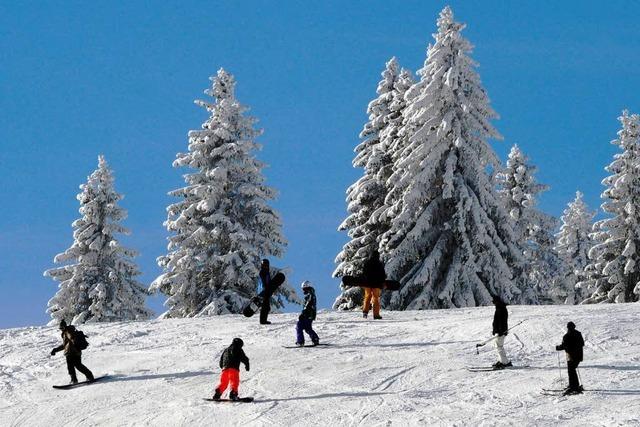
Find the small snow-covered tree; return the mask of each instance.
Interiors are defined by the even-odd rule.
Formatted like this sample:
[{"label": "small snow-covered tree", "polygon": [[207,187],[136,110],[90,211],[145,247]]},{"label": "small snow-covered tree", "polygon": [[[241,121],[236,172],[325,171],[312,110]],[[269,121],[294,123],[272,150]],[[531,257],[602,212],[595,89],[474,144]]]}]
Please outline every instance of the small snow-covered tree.
[{"label": "small snow-covered tree", "polygon": [[[350,239],[336,258],[337,267],[333,277],[361,274],[364,263],[373,251],[378,249],[380,236],[390,227],[390,221],[380,218],[379,213],[383,207],[389,190],[387,182],[393,171],[393,155],[392,148],[396,142],[398,131],[402,120],[403,100],[407,79],[411,79],[409,71],[401,70],[395,56],[387,62],[377,89],[378,97],[369,103],[367,111],[369,119],[360,135],[362,141],[355,149],[356,155],[352,166],[364,169],[363,176],[346,190],[349,215],[339,227],[340,231],[347,231]],[[362,301],[362,290],[358,288],[343,289],[333,306],[337,308],[350,309],[359,306]]]},{"label": "small snow-covered tree", "polygon": [[132,259],[137,253],[120,245],[116,238],[117,234],[129,234],[128,230],[118,223],[126,218],[127,212],[117,204],[124,197],[115,192],[113,175],[103,156],[99,156],[99,167],[88,178],[87,183],[80,186],[81,190],[77,197],[80,203],[81,218],[73,222],[74,233],[74,243],[70,248],[55,257],[54,262],[67,265],[45,271],[45,275],[59,282],[59,290],[49,302],[47,311],[52,317],[51,325],[63,320],[77,324],[88,322],[101,322],[148,319],[153,313],[145,307],[146,289],[136,279],[141,274]]},{"label": "small snow-covered tree", "polygon": [[555,281],[562,276],[563,264],[553,249],[554,243],[553,232],[556,227],[557,219],[537,209],[536,205],[539,194],[548,190],[548,186],[538,183],[535,178],[536,167],[529,163],[528,159],[515,144],[509,154],[506,167],[496,174],[495,178],[499,188],[498,192],[501,200],[511,219],[517,241],[521,248],[525,261],[523,276],[519,281],[519,286],[522,292],[521,302],[527,304],[537,303],[539,297],[543,299],[548,298]]},{"label": "small snow-covered tree", "polygon": [[561,301],[567,304],[576,304],[581,302],[584,298],[582,290],[576,287],[577,282],[585,281],[584,270],[589,261],[588,252],[594,244],[590,236],[594,218],[596,213],[590,210],[584,201],[582,192],[577,190],[575,200],[569,203],[561,218],[562,224],[559,232],[555,235],[556,239],[555,249],[567,267],[564,274],[552,291],[552,295],[556,301]]},{"label": "small snow-covered tree", "polygon": [[[185,175],[186,186],[168,193],[181,199],[167,208],[168,218],[164,224],[173,235],[169,237],[168,254],[157,259],[164,271],[151,285],[150,290],[161,292],[169,297],[165,304],[169,308],[162,317],[187,317],[233,313],[238,313],[256,291],[258,272],[261,258],[281,255],[286,245],[279,214],[267,204],[276,197],[275,191],[266,185],[262,171],[264,164],[255,158],[255,151],[261,147],[254,140],[262,132],[254,128],[255,119],[244,115],[247,109],[235,99],[235,81],[232,75],[220,68],[216,77],[212,77],[213,88],[204,92],[214,98],[214,102],[196,101],[196,104],[206,109],[211,114],[200,130],[190,130],[188,153],[179,153],[172,166],[192,168],[193,172]],[[271,301],[275,308],[282,307],[284,300],[298,301],[294,292],[285,282]]]},{"label": "small snow-covered tree", "polygon": [[498,167],[499,161],[486,139],[500,137],[489,121],[496,117],[475,68],[476,64],[468,55],[473,47],[461,34],[464,25],[454,21],[451,9],[447,6],[440,14],[435,42],[429,49],[424,68],[419,73],[421,80],[405,95],[410,101],[404,111],[411,133],[396,172],[401,174],[395,186],[402,189],[402,195],[389,210],[392,221],[391,228],[384,234],[381,242],[387,253],[387,273],[401,282],[402,287],[390,300],[393,309],[421,309],[472,306],[490,304],[492,294],[499,294],[508,301],[517,298],[520,292],[512,280],[511,266],[519,263],[521,258],[507,214],[498,199],[487,171],[487,167]]},{"label": "small snow-covered tree", "polygon": [[602,204],[602,209],[609,217],[595,223],[593,237],[596,243],[589,252],[590,263],[586,270],[589,277],[579,285],[593,291],[593,294],[582,303],[617,302],[634,302],[640,300],[640,117],[625,110],[620,118],[623,127],[618,133],[618,138],[611,142],[623,151],[614,156],[614,161],[605,169],[612,174],[601,181],[606,187],[601,197],[606,201]]}]

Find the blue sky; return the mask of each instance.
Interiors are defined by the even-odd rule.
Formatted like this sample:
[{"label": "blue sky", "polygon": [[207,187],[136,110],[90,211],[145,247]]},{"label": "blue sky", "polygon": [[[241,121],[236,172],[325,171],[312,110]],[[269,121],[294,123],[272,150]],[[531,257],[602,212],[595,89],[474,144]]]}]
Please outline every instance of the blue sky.
[{"label": "blue sky", "polygon": [[[165,193],[182,185],[182,171],[170,167],[176,153],[187,149],[187,130],[199,128],[207,113],[192,103],[208,86],[210,77],[222,66],[236,76],[238,99],[249,107],[265,131],[260,140],[264,147],[258,156],[271,166],[265,171],[269,183],[281,192],[275,207],[282,213],[289,246],[285,259],[273,263],[291,267],[294,286],[307,278],[317,285],[320,305],[328,307],[338,293],[338,281],[331,278],[334,258],[347,238],[335,230],[345,216],[344,191],[361,173],[351,167],[352,153],[385,62],[395,54],[401,65],[414,71],[422,65],[439,10],[450,3],[457,19],[468,24],[464,33],[476,47],[473,56],[480,64],[480,76],[501,119],[494,123],[506,139],[493,145],[503,159],[512,144],[517,143],[539,168],[538,179],[552,187],[540,200],[541,208],[558,216],[580,188],[593,209],[600,204],[601,180],[616,148],[608,143],[615,137],[622,108],[640,113],[640,40],[637,30],[640,2],[528,2],[355,1],[345,2],[190,1],[172,2],[41,2],[0,2],[0,188],[3,204],[0,214],[0,328],[46,323],[46,301],[55,293],[57,284],[41,274],[72,241],[71,222],[78,217],[77,188],[96,167],[98,154],[104,154],[116,174],[116,189],[127,196],[121,205],[130,212],[126,224],[134,233],[122,241],[142,253],[138,259],[146,284],[160,273],[154,259],[166,251],[165,208],[172,200]],[[160,313],[163,297],[153,297],[148,304]]]}]

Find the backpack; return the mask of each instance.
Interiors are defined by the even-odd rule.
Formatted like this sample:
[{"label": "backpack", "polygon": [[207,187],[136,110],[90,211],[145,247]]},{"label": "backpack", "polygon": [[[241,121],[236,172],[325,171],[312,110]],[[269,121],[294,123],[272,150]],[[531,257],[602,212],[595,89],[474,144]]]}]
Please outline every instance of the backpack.
[{"label": "backpack", "polygon": [[73,333],[73,343],[76,349],[81,351],[86,349],[89,345],[86,339],[86,335],[81,331],[76,329]]}]

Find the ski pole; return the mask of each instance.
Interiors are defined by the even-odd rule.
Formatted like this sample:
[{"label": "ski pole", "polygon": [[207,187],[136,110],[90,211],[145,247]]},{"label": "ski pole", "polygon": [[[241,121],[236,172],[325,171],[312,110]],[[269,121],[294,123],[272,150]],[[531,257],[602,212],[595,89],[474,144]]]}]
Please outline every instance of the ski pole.
[{"label": "ski pole", "polygon": [[558,365],[559,371],[559,375],[560,383],[562,383],[562,374],[560,358],[560,354],[559,352],[555,352],[557,353]]},{"label": "ski pole", "polygon": [[[498,336],[494,336],[481,343],[477,344],[476,345],[476,353],[479,354],[479,347],[485,346],[485,345],[494,340],[498,338]],[[528,319],[526,319],[519,322],[508,329],[507,332],[521,324],[527,320]]]},{"label": "ski pole", "polygon": [[579,379],[580,387],[584,388],[581,378],[580,373],[578,368],[576,366],[576,371]]}]

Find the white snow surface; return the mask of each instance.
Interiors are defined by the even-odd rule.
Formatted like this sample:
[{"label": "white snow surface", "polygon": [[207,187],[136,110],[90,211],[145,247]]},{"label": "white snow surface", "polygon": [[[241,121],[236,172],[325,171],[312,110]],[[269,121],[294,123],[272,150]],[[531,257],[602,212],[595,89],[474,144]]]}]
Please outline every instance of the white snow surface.
[{"label": "white snow surface", "polygon": [[[51,326],[0,330],[0,426],[150,425],[159,426],[198,425],[275,425],[279,426],[432,425],[640,425],[640,337],[636,330],[640,303],[579,306],[510,306],[510,325],[526,318],[526,322],[512,331],[506,339],[506,348],[515,365],[530,367],[497,372],[469,373],[464,367],[489,365],[497,358],[489,344],[476,355],[475,344],[488,337],[493,313],[492,307],[422,311],[383,312],[383,320],[362,319],[358,312],[320,312],[314,326],[323,342],[334,344],[315,348],[285,349],[282,345],[293,345],[297,314],[271,315],[272,325],[260,326],[257,319],[231,315],[197,318],[81,325],[91,342],[82,359],[96,375],[109,374],[111,378],[95,384],[66,391],[54,389],[50,386],[69,382],[63,356],[49,357],[50,349],[59,344],[59,332]],[[586,339],[585,360],[579,370],[584,385],[589,391],[580,396],[554,397],[540,395],[541,387],[557,388],[560,384],[555,345],[560,343],[567,320],[573,320]],[[240,395],[256,397],[254,403],[207,403],[219,376],[218,357],[235,336],[243,338],[251,364],[251,372],[241,371]],[[562,386],[567,381],[564,357],[562,352]]]}]

